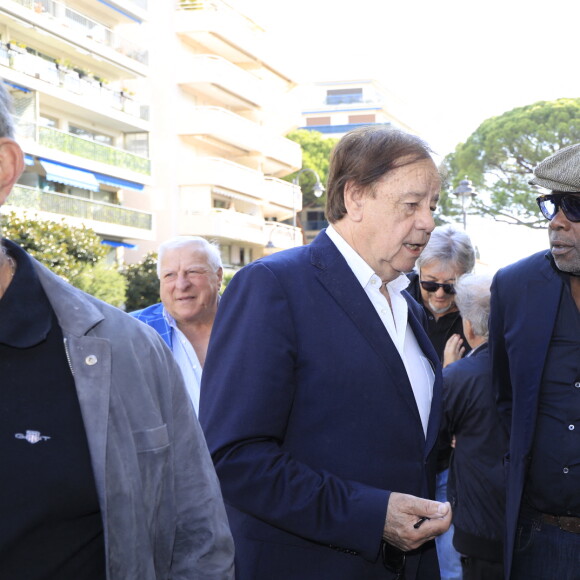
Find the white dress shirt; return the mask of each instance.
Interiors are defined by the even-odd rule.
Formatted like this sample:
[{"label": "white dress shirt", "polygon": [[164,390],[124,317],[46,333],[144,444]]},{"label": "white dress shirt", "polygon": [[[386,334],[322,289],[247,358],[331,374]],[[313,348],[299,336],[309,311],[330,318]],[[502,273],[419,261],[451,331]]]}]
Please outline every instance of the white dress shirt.
[{"label": "white dress shirt", "polygon": [[430,363],[423,353],[408,322],[408,303],[401,293],[409,285],[409,279],[404,274],[400,274],[397,278],[386,284],[391,304],[381,292],[382,281],[372,269],[364,260],[330,224],[325,231],[344,258],[365,291],[391,338],[403,362],[409,378],[421,419],[424,432],[426,435],[432,399],[434,379],[434,373]]},{"label": "white dress shirt", "polygon": [[177,323],[164,307],[164,316],[167,322],[173,331],[172,346],[172,351],[175,359],[182,372],[187,390],[193,405],[196,415],[199,415],[200,388],[202,373],[202,368],[194,348],[181,330],[177,327]]}]

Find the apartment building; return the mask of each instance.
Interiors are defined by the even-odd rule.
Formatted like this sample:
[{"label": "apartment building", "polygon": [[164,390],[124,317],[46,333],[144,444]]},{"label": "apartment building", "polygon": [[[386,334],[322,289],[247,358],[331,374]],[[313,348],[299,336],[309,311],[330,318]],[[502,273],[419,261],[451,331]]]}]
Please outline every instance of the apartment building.
[{"label": "apartment building", "polygon": [[219,0],[178,0],[171,11],[165,2],[158,2],[152,20],[156,23],[155,48],[151,49],[151,67],[156,79],[152,86],[152,102],[154,109],[151,149],[155,165],[153,178],[154,204],[159,240],[175,235],[199,235],[219,243],[224,264],[235,269],[270,252],[303,244],[301,230],[286,223],[303,207],[300,188],[280,179],[301,167],[301,150],[299,145],[282,136],[299,123],[299,109],[297,103],[292,109],[290,91],[295,83],[278,60],[275,44],[261,27],[229,3]]},{"label": "apartment building", "polygon": [[303,129],[318,131],[326,136],[340,138],[349,131],[357,127],[371,124],[392,125],[408,131],[412,131],[410,127],[399,118],[396,112],[397,106],[397,99],[386,87],[376,80],[371,79],[351,80],[329,81],[315,83],[310,90],[302,111]]},{"label": "apartment building", "polygon": [[149,154],[149,105],[137,91],[149,76],[148,53],[142,33],[147,17],[147,0],[3,0],[0,10],[0,73],[14,100],[18,140],[25,152],[26,169],[9,199],[8,211],[33,213],[40,219],[65,220],[73,225],[84,224],[97,232],[119,261],[125,256],[134,259],[139,244],[155,239],[155,225],[150,206],[151,161]]}]

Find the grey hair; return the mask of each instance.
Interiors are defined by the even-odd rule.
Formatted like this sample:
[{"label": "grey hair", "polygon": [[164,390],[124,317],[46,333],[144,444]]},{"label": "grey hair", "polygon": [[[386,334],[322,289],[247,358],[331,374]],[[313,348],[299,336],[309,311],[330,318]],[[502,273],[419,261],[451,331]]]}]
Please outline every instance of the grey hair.
[{"label": "grey hair", "polygon": [[470,238],[464,231],[456,229],[450,225],[436,227],[432,232],[428,243],[416,262],[416,265],[418,269],[433,262],[440,262],[458,269],[461,274],[469,273],[473,270],[475,263],[475,251]]},{"label": "grey hair", "polygon": [[166,241],[161,244],[158,249],[157,270],[157,274],[160,278],[161,270],[161,264],[164,253],[168,250],[184,247],[190,245],[204,251],[207,256],[208,265],[216,272],[222,267],[222,262],[219,247],[216,243],[210,242],[203,238],[198,236],[177,236]]},{"label": "grey hair", "polygon": [[471,323],[473,331],[478,337],[488,338],[489,331],[488,326],[488,321],[490,310],[490,288],[492,280],[492,276],[487,274],[465,274],[459,278],[455,285],[456,294],[455,297],[455,302],[463,319],[467,320]]},{"label": "grey hair", "polygon": [[13,118],[12,114],[13,110],[12,98],[6,88],[5,84],[0,80],[0,138],[7,138],[14,139],[15,131]]}]

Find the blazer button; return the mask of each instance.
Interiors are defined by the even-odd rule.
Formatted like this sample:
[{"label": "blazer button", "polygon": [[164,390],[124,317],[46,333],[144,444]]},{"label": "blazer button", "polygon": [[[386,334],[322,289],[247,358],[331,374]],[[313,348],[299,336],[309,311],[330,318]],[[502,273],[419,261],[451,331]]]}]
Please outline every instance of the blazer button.
[{"label": "blazer button", "polygon": [[98,359],[97,358],[95,355],[90,355],[86,357],[85,362],[87,365],[92,366],[96,364]]}]

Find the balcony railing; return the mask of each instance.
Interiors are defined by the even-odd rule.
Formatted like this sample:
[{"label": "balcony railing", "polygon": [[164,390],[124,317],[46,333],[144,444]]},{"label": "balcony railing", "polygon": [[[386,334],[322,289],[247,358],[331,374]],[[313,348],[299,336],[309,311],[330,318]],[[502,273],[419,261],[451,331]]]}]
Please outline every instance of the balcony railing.
[{"label": "balcony railing", "polygon": [[10,205],[26,209],[35,210],[111,224],[126,226],[148,231],[152,231],[152,214],[108,203],[90,200],[69,195],[43,191],[39,189],[19,185],[15,185],[8,201]]},{"label": "balcony railing", "polygon": [[89,139],[74,135],[49,127],[42,126],[32,123],[18,122],[16,128],[17,134],[21,137],[31,139],[46,147],[116,167],[125,169],[150,176],[151,168],[150,160],[124,150],[98,143]]},{"label": "balcony railing", "polygon": [[32,77],[40,79],[51,84],[65,89],[80,96],[98,98],[101,103],[143,120],[148,120],[148,107],[142,105],[121,91],[115,91],[105,86],[90,76],[81,77],[77,71],[57,66],[55,63],[21,49],[17,50],[0,43],[0,65],[6,66]]},{"label": "balcony railing", "polygon": [[[62,3],[55,0],[12,0],[36,14],[57,20],[60,24],[69,28],[134,60],[143,64],[148,64],[148,54],[147,50],[124,38],[106,26],[92,19]],[[47,28],[52,30],[54,26],[51,22]]]}]

